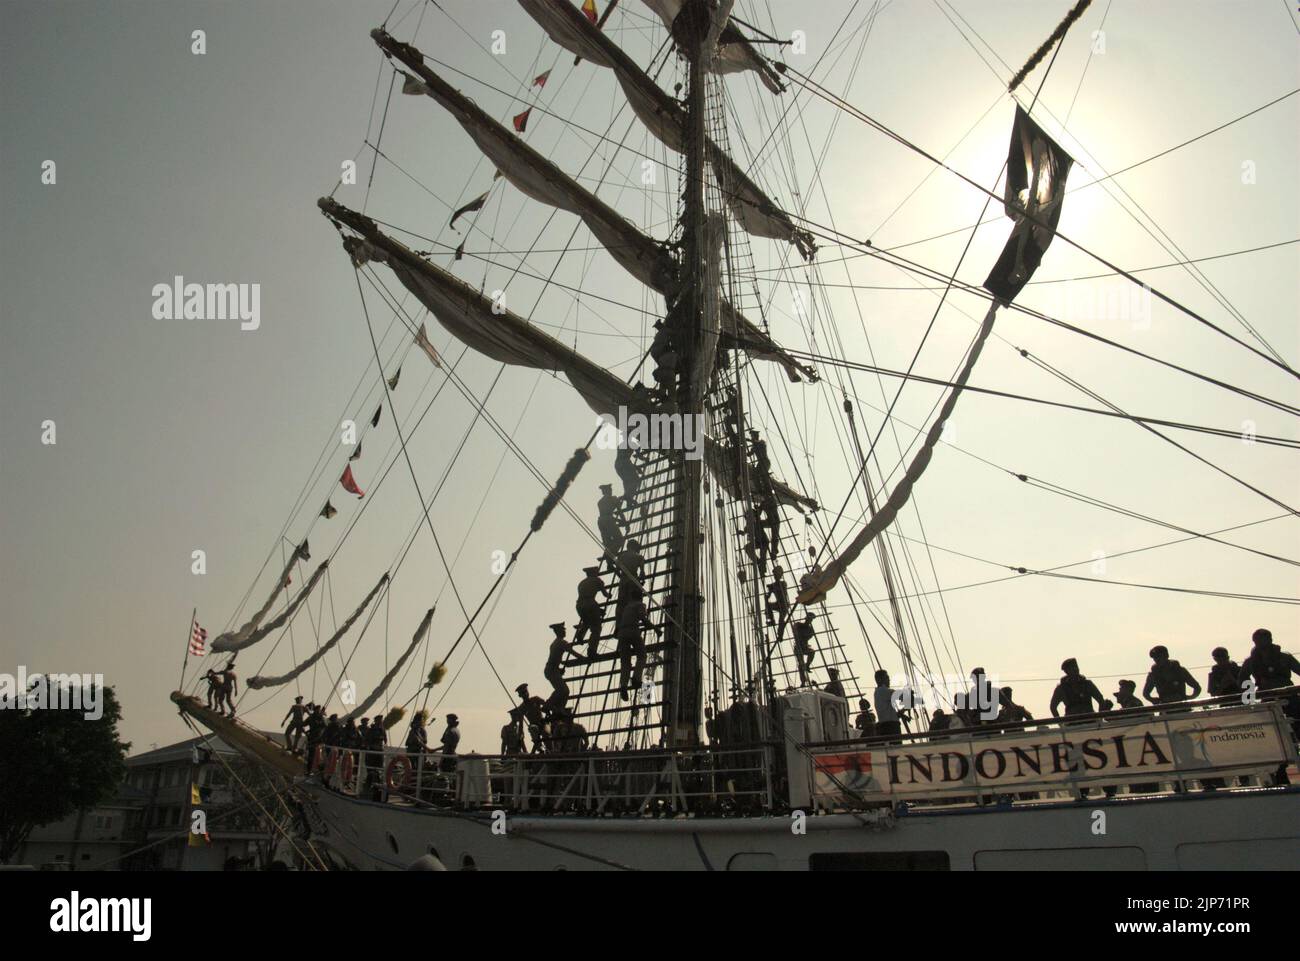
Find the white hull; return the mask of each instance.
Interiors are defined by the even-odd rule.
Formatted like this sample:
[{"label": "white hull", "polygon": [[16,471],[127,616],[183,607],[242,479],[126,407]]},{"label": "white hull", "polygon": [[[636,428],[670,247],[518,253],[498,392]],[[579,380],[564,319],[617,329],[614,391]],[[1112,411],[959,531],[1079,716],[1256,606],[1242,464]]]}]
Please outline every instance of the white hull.
[{"label": "white hull", "polygon": [[[609,818],[507,815],[504,835],[493,832],[490,813],[470,814],[357,799],[303,781],[317,843],[328,847],[349,866],[366,870],[403,870],[423,854],[434,853],[451,871],[467,864],[482,870],[586,870],[624,867],[644,870],[845,869],[1247,870],[1296,869],[1300,864],[1300,789],[1245,790],[997,808],[930,809],[869,824],[849,813],[806,818],[806,834],[794,834],[790,817]],[[1105,834],[1095,833],[1097,811],[1105,815]]]}]

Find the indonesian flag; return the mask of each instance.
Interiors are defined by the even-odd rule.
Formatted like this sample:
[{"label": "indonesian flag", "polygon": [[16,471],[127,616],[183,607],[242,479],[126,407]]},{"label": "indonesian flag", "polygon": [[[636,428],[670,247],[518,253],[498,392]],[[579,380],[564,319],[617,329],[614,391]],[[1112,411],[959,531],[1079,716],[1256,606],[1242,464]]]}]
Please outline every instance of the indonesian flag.
[{"label": "indonesian flag", "polygon": [[551,70],[548,70],[534,78],[532,82],[533,86],[540,88],[544,87],[547,80],[548,80]]},{"label": "indonesian flag", "polygon": [[340,483],[345,490],[360,497],[364,497],[364,493],[357,484],[352,473],[351,465],[349,464],[345,469],[340,479]]},{"label": "indonesian flag", "polygon": [[529,116],[532,108],[530,107],[513,118],[512,122],[515,130],[520,133],[525,132]]},{"label": "indonesian flag", "polygon": [[192,629],[189,644],[189,653],[193,656],[203,656],[205,652],[205,647],[208,634],[207,630],[201,627],[196,620],[192,622]]},{"label": "indonesian flag", "polygon": [[596,24],[598,20],[598,16],[596,8],[595,0],[584,0],[581,10],[582,12],[592,24]]}]

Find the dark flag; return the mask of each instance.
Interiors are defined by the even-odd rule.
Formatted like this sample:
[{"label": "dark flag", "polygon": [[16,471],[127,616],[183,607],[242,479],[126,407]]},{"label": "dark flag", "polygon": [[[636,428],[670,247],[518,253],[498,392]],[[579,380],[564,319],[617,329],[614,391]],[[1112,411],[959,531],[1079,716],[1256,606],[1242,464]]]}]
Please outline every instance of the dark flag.
[{"label": "dark flag", "polygon": [[531,85],[541,88],[544,86],[548,79],[551,71],[548,68],[548,70],[534,78]]},{"label": "dark flag", "polygon": [[379,423],[382,410],[382,402],[377,408],[371,419],[370,423],[373,428],[377,427]]},{"label": "dark flag", "polygon": [[521,113],[514,116],[512,121],[515,130],[520,133],[525,132],[529,116],[532,108],[530,107]]},{"label": "dark flag", "polygon": [[455,211],[449,223],[449,227],[454,228],[455,223],[462,215],[480,210],[485,204],[488,198],[489,192],[485,192],[479,196]]},{"label": "dark flag", "polygon": [[329,519],[333,518],[337,513],[337,509],[333,507],[331,503],[328,500],[320,512],[320,516]]},{"label": "dark flag", "polygon": [[310,560],[309,544],[307,540],[304,540],[297,550],[298,555],[301,560],[306,561]]},{"label": "dark flag", "polygon": [[1005,215],[1017,222],[1009,239],[983,286],[1003,303],[1010,303],[1032,277],[1052,239],[1061,214],[1066,180],[1074,160],[1018,106],[1010,143],[1004,200]]},{"label": "dark flag", "polygon": [[463,259],[464,253],[465,242],[463,240],[456,249],[454,259],[457,261]]},{"label": "dark flag", "polygon": [[400,378],[401,370],[400,365],[398,369],[395,373],[388,381],[388,387],[391,391],[396,389]]},{"label": "dark flag", "polygon": [[349,462],[358,460],[361,456],[362,452],[362,444],[360,441],[349,458]]},{"label": "dark flag", "polygon": [[350,493],[356,494],[359,498],[364,496],[364,492],[358,486],[353,476],[351,467],[349,463],[339,480],[343,488]]}]

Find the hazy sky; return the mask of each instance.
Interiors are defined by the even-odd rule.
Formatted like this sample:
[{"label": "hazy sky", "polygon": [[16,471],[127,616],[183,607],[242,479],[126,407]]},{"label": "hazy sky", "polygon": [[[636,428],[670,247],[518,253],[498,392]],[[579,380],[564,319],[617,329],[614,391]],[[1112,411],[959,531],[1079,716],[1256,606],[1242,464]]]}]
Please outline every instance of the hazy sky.
[{"label": "hazy sky", "polygon": [[[266,559],[302,537],[328,495],[341,513],[312,527],[313,563],[329,555],[363,503],[367,508],[293,632],[242,654],[242,675],[286,670],[393,565],[420,516],[410,477],[400,459],[378,493],[359,503],[334,484],[350,449],[337,442],[341,417],[367,418],[381,393],[351,265],[314,201],[334,188],[344,160],[358,157],[361,183],[338,190],[338,201],[453,247],[467,236],[446,228],[450,210],[492,186],[491,170],[457,124],[429,99],[392,94],[367,204],[372,152],[391,82],[368,32],[388,15],[393,2],[4,2],[0,30],[0,281],[0,668],[103,673],[124,699],[125,733],[139,750],[187,735],[166,697],[178,681],[191,607],[214,634],[229,622]],[[1152,156],[1297,88],[1297,27],[1283,1],[1095,0],[1058,55],[1033,114],[1077,159],[1070,188]],[[990,188],[998,177],[1015,108],[1004,84],[1070,7],[1068,2],[739,2],[742,17],[780,36],[804,30],[809,50],[788,60],[866,112]],[[1115,557],[1180,535],[1031,487],[959,450],[942,446],[914,498],[932,553],[901,539],[926,592],[1066,563],[1086,577],[1103,551],[1108,579],[1265,595],[1300,597],[1296,567],[1203,541]],[[1042,714],[1061,660],[1073,654],[1108,693],[1119,675],[1142,681],[1150,645],[1163,642],[1201,677],[1216,644],[1244,656],[1254,627],[1268,625],[1294,651],[1300,616],[1289,606],[1027,576],[912,602],[937,636],[953,636],[964,670],[980,664]],[[616,207],[659,238],[669,233],[677,161],[633,122],[611,74],[561,52],[513,2],[401,0],[388,28],[446,66],[430,64],[497,118],[509,119],[532,76],[554,67],[526,139]],[[1138,269],[1298,239],[1298,95],[1158,160],[1067,197],[1060,230],[1118,265]],[[728,78],[731,150],[781,204],[884,248],[973,225],[987,198],[943,171],[928,162],[807,93],[774,97],[741,74]],[[1284,512],[1131,423],[986,396],[963,396],[949,438],[990,463],[1204,533]],[[435,258],[471,284],[506,289],[511,307],[625,376],[662,304],[617,267],[570,214],[554,213],[499,182],[466,247],[494,260]],[[756,238],[752,258],[761,281],[742,304],[788,346],[906,369],[938,302],[931,283],[827,243],[818,273],[788,263],[788,250]],[[1097,406],[1017,354],[1022,346],[1131,413],[1296,438],[1289,416],[1020,315],[1004,311],[972,380],[979,386]],[[492,552],[516,546],[544,490],[480,423],[442,486],[431,516],[466,607],[475,607],[492,579]],[[1018,300],[1160,357],[1296,405],[1296,380],[1167,306],[1154,303],[1147,324],[1092,306],[1133,289],[1115,278],[1030,286]],[[791,444],[771,443],[779,474],[801,477],[833,514],[854,481],[841,444],[841,383],[860,396],[863,433],[875,436],[898,380],[826,372],[822,386],[788,385],[775,367],[752,371],[772,401],[754,420]],[[481,638],[507,688],[525,679],[541,690],[549,622],[573,618],[573,588],[595,549],[560,512],[531,543]],[[366,693],[406,643],[425,609],[438,602],[428,658],[440,657],[465,623],[427,530],[421,531],[346,672]],[[550,479],[592,431],[590,412],[561,379],[508,368],[486,407]],[[1200,264],[1224,298],[1293,365],[1300,359],[1296,244]],[[178,275],[195,282],[261,284],[261,329],[242,332],[236,320],[154,320],[152,288]],[[467,749],[493,750],[508,700],[483,655],[462,644],[450,666],[465,669],[435,714],[460,713]],[[1177,441],[1287,503],[1300,503],[1300,467],[1289,449],[1174,431]],[[427,498],[440,485],[474,408],[448,384],[409,446]],[[953,293],[927,341],[916,370],[947,379],[970,341],[982,304]],[[649,63],[665,33],[640,0],[624,0],[607,28],[640,64]],[[1181,268],[1140,275],[1244,340],[1242,324]],[[446,379],[416,352],[405,357],[397,413],[415,417]],[[1293,517],[1222,535],[1262,551],[1300,558],[1300,528]],[[979,285],[1010,230],[1004,218],[979,229],[958,277]],[[398,454],[389,411],[354,467],[367,492]],[[1036,277],[1040,282],[1107,272],[1104,266],[1057,240]],[[910,383],[895,409],[904,446],[942,395],[938,388]],[[969,231],[898,251],[945,274],[954,270]],[[594,526],[596,485],[614,479],[609,453],[583,470],[570,502]],[[368,286],[367,301],[386,362],[410,340]],[[285,689],[244,701],[254,723],[275,725],[293,695]],[[852,611],[835,607],[843,640],[865,677],[871,669]],[[481,398],[501,365],[468,357],[457,371]],[[866,597],[885,596],[872,555],[853,572]],[[902,457],[888,428],[877,451],[888,473]],[[866,621],[887,668],[902,664],[871,618]],[[642,154],[665,162],[655,186],[640,184]],[[811,322],[794,315],[794,284],[815,304]],[[431,320],[433,341],[452,359],[461,349]],[[907,509],[896,532],[919,540],[918,512]],[[550,288],[511,271],[529,248],[528,272],[555,280]],[[321,698],[330,679],[321,672],[296,690]],[[681,70],[671,59],[658,81],[670,91]],[[207,552],[207,575],[191,574],[193,550]],[[44,420],[57,423],[57,444],[41,444]],[[191,53],[192,31],[206,31],[206,54]],[[271,586],[268,567],[252,592],[256,604]],[[506,52],[489,54],[493,31],[504,30]],[[41,184],[45,160],[57,163],[57,183]],[[836,539],[859,519],[855,496]]]}]

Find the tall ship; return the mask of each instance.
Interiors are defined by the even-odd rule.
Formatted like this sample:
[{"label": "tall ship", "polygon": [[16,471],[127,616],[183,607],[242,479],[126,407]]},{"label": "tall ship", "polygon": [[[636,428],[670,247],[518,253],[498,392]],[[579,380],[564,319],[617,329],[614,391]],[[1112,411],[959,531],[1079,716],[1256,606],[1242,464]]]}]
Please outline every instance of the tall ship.
[{"label": "tall ship", "polygon": [[[349,444],[327,444],[268,559],[225,631],[210,639],[194,630],[199,669],[171,697],[189,724],[213,731],[276,775],[301,866],[394,869],[930,870],[1293,867],[1300,862],[1300,795],[1292,785],[1298,698],[1287,655],[1265,632],[1228,688],[1191,701],[1167,692],[1140,708],[1113,703],[1067,661],[1058,691],[1065,716],[1035,719],[959,657],[946,611],[896,532],[903,516],[919,518],[915,487],[944,483],[935,450],[954,441],[949,426],[970,382],[1000,316],[1014,311],[1067,327],[1069,322],[1016,303],[1045,255],[1074,241],[1058,229],[1075,161],[1041,123],[1036,92],[1090,2],[1076,2],[1010,83],[1006,163],[973,179],[797,68],[779,22],[761,30],[732,0],[517,0],[535,34],[479,40],[444,23],[435,56],[415,46],[428,5],[400,6],[370,36],[383,57],[367,151],[375,169],[421,178],[389,155],[393,129],[415,118],[486,159],[440,235],[368,201],[359,210],[337,198],[345,185],[358,197],[368,172],[354,163],[318,208],[344,249],[338,268],[354,270],[373,361],[352,399]],[[980,286],[807,216],[788,148],[811,101],[873,130],[986,196],[982,221],[1007,239]],[[873,256],[980,310],[950,378],[887,370],[842,349],[825,312],[818,260]],[[494,506],[518,536],[491,549],[492,576],[479,594],[456,587],[467,560],[439,528],[444,485],[494,482],[454,475],[457,455],[475,429],[537,486],[535,503]],[[417,540],[433,550],[444,585],[368,697],[338,682],[398,585],[427,592],[429,579],[403,566]],[[417,504],[387,548],[395,557],[326,629],[324,593],[349,553],[343,549],[381,486],[407,483]],[[548,289],[566,256],[583,262],[593,281],[568,292],[639,356],[628,375],[583,351],[589,336],[513,294],[516,277]],[[452,693],[468,656],[485,657],[506,699],[491,752],[464,750]],[[547,374],[577,394],[570,416],[528,436],[491,416],[489,393],[524,389],[526,370]],[[289,685],[326,670],[330,680],[319,706],[297,699],[284,745],[253,731],[221,686],[237,677],[249,697],[287,705]],[[516,213],[572,227],[564,248],[506,248],[493,232]],[[526,604],[541,615],[532,637],[499,636],[492,617],[521,578],[537,585]],[[463,73],[438,57],[462,40],[507,63],[514,90]],[[597,290],[615,265],[643,288],[640,330],[618,329],[621,316]],[[568,123],[591,154],[579,170],[529,144],[541,123]],[[770,277],[791,278],[802,347],[774,335]],[[1125,419],[1165,440],[1188,426],[1132,415],[1094,395],[1072,408]],[[897,396],[914,380],[939,393],[924,424],[901,422]],[[551,111],[548,93],[565,81],[585,84],[589,115],[566,118]],[[1297,377],[1261,335],[1215,328],[1239,350]],[[630,163],[645,187],[645,228],[616,208]],[[441,476],[423,469],[410,447],[421,429],[452,454]],[[548,537],[580,538],[588,561],[579,573],[550,562]],[[458,369],[467,353],[501,365],[488,393],[477,392]],[[1086,251],[1144,297],[1208,321],[1103,257]],[[739,90],[755,100],[769,130],[737,130],[729,121]],[[635,33],[658,49],[644,66],[617,39]],[[469,429],[452,428],[445,410],[458,397],[474,411]],[[868,378],[893,377],[876,406],[859,392]],[[1246,401],[1295,415],[1300,407],[1250,391]],[[509,45],[542,51],[523,77]],[[564,467],[548,477],[534,458],[564,451]],[[871,601],[856,573],[868,568],[886,596]],[[253,647],[299,627],[298,645]],[[574,485],[601,471],[595,504]],[[401,398],[423,374],[432,400]],[[236,657],[274,648],[254,671]],[[835,479],[819,479],[814,441]],[[499,120],[482,103],[511,104]],[[304,621],[317,636],[304,657]],[[1183,369],[1216,389],[1232,385]]]}]

